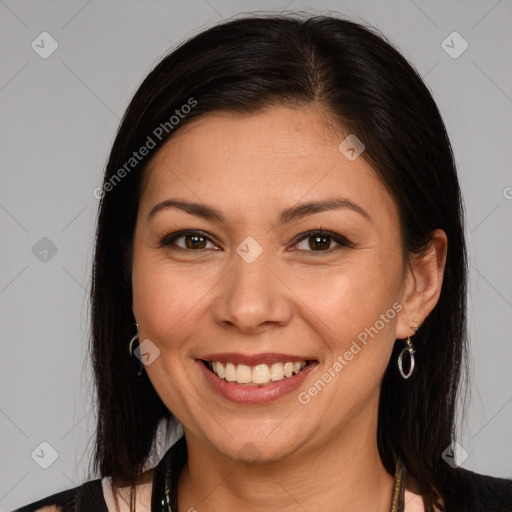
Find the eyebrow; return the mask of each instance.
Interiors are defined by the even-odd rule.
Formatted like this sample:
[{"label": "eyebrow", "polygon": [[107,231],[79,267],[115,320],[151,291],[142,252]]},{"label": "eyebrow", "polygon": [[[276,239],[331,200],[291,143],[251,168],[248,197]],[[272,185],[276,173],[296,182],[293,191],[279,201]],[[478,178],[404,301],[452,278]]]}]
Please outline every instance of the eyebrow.
[{"label": "eyebrow", "polygon": [[[362,207],[346,198],[340,197],[333,197],[323,200],[304,203],[285,209],[280,215],[277,225],[281,225],[289,223],[294,220],[308,216],[315,213],[332,210],[347,209],[357,212],[371,222],[373,221],[370,216]],[[148,215],[148,221],[158,212],[162,210],[173,208],[179,209],[193,215],[209,220],[225,223],[225,217],[220,211],[211,206],[205,204],[175,199],[168,199],[159,203],[152,208]]]}]

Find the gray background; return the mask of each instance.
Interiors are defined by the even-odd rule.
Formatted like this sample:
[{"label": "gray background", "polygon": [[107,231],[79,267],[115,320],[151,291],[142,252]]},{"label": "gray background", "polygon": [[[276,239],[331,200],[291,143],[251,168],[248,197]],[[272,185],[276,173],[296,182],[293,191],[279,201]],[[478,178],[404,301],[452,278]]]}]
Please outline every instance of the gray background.
[{"label": "gray background", "polygon": [[[90,370],[85,360],[88,334],[88,292],[97,205],[93,190],[101,184],[103,168],[120,119],[134,91],[162,53],[180,41],[217,22],[243,11],[307,10],[312,13],[335,11],[357,21],[370,23],[382,31],[417,68],[433,92],[447,126],[454,149],[466,204],[468,241],[471,258],[469,311],[473,368],[472,397],[467,422],[459,424],[459,441],[469,455],[463,466],[482,473],[512,478],[512,341],[512,273],[510,269],[512,250],[512,175],[510,171],[512,119],[512,71],[510,66],[512,6],[511,0],[449,1],[396,0],[303,2],[298,0],[239,2],[223,0],[156,1],[26,1],[0,0],[1,67],[0,76],[1,154],[0,218],[2,230],[0,292],[2,347],[0,382],[0,510],[4,511],[84,481],[94,428]],[[30,45],[45,30],[59,43],[56,51],[44,60]],[[452,58],[440,44],[455,30],[470,44],[458,58]],[[48,442],[59,454],[49,469],[42,469],[30,455],[36,450],[39,464],[49,463],[52,451],[39,443]],[[58,252],[42,252],[53,244]],[[460,40],[449,44],[460,50]]]}]

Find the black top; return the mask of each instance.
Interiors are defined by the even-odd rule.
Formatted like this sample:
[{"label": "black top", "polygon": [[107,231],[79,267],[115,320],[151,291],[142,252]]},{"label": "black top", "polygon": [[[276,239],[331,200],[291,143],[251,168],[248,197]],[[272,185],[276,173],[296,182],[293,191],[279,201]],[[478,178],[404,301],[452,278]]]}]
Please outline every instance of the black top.
[{"label": "black top", "polygon": [[[446,512],[512,512],[512,479],[499,478],[478,474],[460,467],[454,470],[456,481],[453,491],[453,496],[443,496]],[[169,449],[155,468],[153,475],[153,480],[151,508],[151,512],[169,512],[165,498],[165,488],[170,489],[170,508],[172,512],[177,512],[177,487],[179,475],[187,460],[187,451],[185,437],[181,436]],[[102,489],[101,478],[86,482],[80,486],[50,496],[17,509],[12,512],[34,512],[44,506],[57,506],[64,512],[108,512]],[[398,512],[403,512],[403,500],[406,484],[407,471],[402,466],[402,474]]]}]

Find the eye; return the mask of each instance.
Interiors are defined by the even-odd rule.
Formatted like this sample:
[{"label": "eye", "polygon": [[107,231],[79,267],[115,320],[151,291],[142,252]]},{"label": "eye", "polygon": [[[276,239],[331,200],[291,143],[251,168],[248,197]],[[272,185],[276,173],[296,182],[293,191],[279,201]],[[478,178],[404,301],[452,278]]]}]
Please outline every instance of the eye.
[{"label": "eye", "polygon": [[[354,247],[354,244],[341,235],[332,232],[320,230],[310,231],[301,235],[295,245],[299,250],[309,252],[332,252],[340,249],[344,247]],[[338,247],[332,248],[331,243],[337,244]]]},{"label": "eye", "polygon": [[[203,250],[208,249],[207,244],[209,243],[213,245],[213,248],[218,248],[211,241],[209,236],[199,231],[187,230],[171,234],[166,236],[160,240],[159,244],[161,247],[166,246],[176,246],[176,248],[186,250]],[[178,240],[183,240],[183,243],[177,243]]]}]

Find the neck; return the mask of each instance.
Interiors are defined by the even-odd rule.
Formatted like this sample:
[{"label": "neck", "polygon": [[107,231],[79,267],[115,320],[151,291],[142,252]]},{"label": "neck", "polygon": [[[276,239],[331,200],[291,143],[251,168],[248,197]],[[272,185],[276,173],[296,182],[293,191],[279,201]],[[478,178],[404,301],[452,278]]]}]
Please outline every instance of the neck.
[{"label": "neck", "polygon": [[249,512],[265,510],[269,512],[295,512],[302,509],[311,512],[372,510],[378,512],[390,512],[394,478],[383,466],[378,451],[376,429],[361,428],[362,424],[376,424],[370,416],[365,423],[358,421],[329,436],[323,437],[323,441],[305,445],[282,460],[267,462],[261,461],[251,466],[224,456],[208,443],[186,431],[188,460],[180,475],[178,486],[179,512],[194,510],[205,512],[223,511],[228,512],[243,510]]}]

